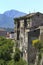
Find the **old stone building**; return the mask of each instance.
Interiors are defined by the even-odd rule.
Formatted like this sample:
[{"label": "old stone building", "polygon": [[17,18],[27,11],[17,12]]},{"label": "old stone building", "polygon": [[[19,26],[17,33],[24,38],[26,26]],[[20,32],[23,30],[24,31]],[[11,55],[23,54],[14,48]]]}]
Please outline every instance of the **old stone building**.
[{"label": "old stone building", "polygon": [[36,56],[36,52],[37,52],[33,46],[32,45],[32,40],[41,39],[42,38],[43,40],[43,14],[39,12],[35,13],[32,13],[28,14],[25,16],[24,16],[17,18],[14,19],[15,23],[15,35],[16,35],[15,39],[18,43],[18,46],[23,54],[23,59],[24,59],[30,63],[34,63]]}]

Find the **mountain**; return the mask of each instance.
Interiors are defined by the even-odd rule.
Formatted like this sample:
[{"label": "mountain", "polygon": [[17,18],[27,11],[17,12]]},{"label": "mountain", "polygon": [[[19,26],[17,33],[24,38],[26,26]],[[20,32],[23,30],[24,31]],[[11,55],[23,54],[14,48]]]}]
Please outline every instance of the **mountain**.
[{"label": "mountain", "polygon": [[5,15],[1,14],[0,15],[0,27],[7,28],[13,28],[14,27],[14,23],[13,19]]},{"label": "mountain", "polygon": [[27,13],[25,13],[15,10],[11,10],[9,11],[5,11],[7,12],[3,13],[9,17],[14,18],[22,16],[23,16]]},{"label": "mountain", "polygon": [[26,15],[27,14],[16,10],[9,10],[11,11],[7,11],[2,14],[0,14],[0,27],[7,28],[14,28],[14,19],[13,21],[14,18]]},{"label": "mountain", "polygon": [[5,30],[7,32],[14,32],[14,28],[6,28],[0,27],[1,32],[3,30]]}]

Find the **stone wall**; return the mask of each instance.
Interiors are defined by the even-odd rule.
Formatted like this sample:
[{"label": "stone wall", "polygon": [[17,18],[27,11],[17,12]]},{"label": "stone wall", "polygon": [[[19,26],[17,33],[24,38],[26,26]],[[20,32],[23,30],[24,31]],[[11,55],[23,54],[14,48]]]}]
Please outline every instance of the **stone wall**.
[{"label": "stone wall", "polygon": [[[28,45],[27,49],[28,48],[27,52],[28,56],[28,61],[29,63],[33,63],[34,65],[36,56],[37,51],[38,50],[34,48],[36,47],[32,46],[32,40],[38,39],[40,34],[40,30],[38,29],[33,31],[28,32],[28,43],[27,47]],[[34,33],[34,31],[35,31],[35,32]]]}]

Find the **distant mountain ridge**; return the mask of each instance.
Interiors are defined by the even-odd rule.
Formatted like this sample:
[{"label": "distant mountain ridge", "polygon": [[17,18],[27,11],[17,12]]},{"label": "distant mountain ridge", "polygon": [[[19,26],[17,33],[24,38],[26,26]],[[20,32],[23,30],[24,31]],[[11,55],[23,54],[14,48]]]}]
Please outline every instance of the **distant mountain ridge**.
[{"label": "distant mountain ridge", "polygon": [[6,28],[0,27],[0,31],[4,31],[3,30],[7,32],[14,32],[14,28]]},{"label": "distant mountain ridge", "polygon": [[9,17],[15,18],[18,17],[25,15],[26,13],[21,12],[16,10],[10,10],[3,13]]},{"label": "distant mountain ridge", "polygon": [[13,28],[14,27],[14,23],[13,19],[9,17],[4,14],[5,15],[1,14],[0,17],[0,27],[7,28]]},{"label": "distant mountain ridge", "polygon": [[14,28],[14,22],[13,18],[14,18],[26,15],[27,14],[16,10],[10,10],[8,11],[7,11],[2,14],[0,14],[0,27],[5,28]]}]

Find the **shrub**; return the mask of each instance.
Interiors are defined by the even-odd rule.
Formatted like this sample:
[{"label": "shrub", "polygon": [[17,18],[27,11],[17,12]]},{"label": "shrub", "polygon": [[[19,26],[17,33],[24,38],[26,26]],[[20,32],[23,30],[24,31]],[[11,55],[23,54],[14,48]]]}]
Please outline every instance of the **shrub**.
[{"label": "shrub", "polygon": [[19,61],[20,59],[20,51],[17,47],[15,50],[14,59],[15,61]]},{"label": "shrub", "polygon": [[1,59],[0,60],[0,65],[6,65],[6,64],[5,60]]}]

